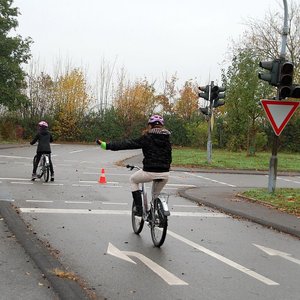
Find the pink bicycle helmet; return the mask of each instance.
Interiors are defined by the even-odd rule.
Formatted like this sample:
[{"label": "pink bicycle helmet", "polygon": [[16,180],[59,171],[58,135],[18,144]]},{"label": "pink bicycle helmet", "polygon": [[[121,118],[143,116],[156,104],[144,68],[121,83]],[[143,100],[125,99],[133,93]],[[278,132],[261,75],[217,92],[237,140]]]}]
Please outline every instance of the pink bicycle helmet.
[{"label": "pink bicycle helmet", "polygon": [[153,115],[149,118],[148,123],[149,124],[155,125],[159,124],[163,126],[164,125],[164,121],[163,117],[162,117],[159,115]]},{"label": "pink bicycle helmet", "polygon": [[38,123],[39,127],[43,127],[48,128],[48,123],[44,121],[41,121]]}]

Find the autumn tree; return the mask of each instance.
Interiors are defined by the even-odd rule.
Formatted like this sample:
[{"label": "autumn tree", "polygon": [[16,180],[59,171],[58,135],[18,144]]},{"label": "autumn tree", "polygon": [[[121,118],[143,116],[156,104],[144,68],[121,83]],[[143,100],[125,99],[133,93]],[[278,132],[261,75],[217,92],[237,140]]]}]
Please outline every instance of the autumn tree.
[{"label": "autumn tree", "polygon": [[19,35],[12,36],[11,31],[16,29],[18,26],[17,16],[19,15],[19,11],[17,7],[12,7],[13,3],[13,0],[0,0],[0,104],[6,107],[10,110],[14,110],[18,108],[20,104],[26,102],[27,98],[23,93],[23,89],[25,88],[25,79],[24,81],[25,73],[21,67],[21,63],[27,63],[30,57],[30,45],[33,41],[29,38],[24,39]]},{"label": "autumn tree", "polygon": [[148,83],[147,79],[142,80],[138,80],[133,83],[125,82],[123,77],[123,80],[119,81],[119,85],[116,93],[114,101],[114,105],[118,115],[120,124],[122,125],[125,131],[126,136],[131,136],[136,129],[137,125],[141,126],[153,112],[157,105],[155,94],[155,90],[152,84]]},{"label": "autumn tree", "polygon": [[75,68],[59,78],[54,88],[54,95],[56,111],[56,117],[53,129],[58,137],[67,140],[75,140],[80,135],[81,131],[80,123],[84,118],[91,102],[91,98],[88,93],[86,80],[82,71]]},{"label": "autumn tree", "polygon": [[178,116],[186,121],[190,121],[195,114],[196,113],[198,113],[198,96],[196,92],[196,87],[194,83],[190,81],[186,81],[183,87],[180,91],[180,96],[175,105],[175,111]]}]

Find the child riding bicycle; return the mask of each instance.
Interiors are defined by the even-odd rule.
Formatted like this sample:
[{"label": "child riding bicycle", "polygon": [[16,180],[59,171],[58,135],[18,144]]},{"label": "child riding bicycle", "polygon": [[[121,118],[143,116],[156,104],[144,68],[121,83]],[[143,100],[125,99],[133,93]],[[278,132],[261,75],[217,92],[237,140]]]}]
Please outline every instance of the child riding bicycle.
[{"label": "child riding bicycle", "polygon": [[48,154],[49,158],[50,169],[51,177],[51,181],[54,181],[54,171],[52,162],[51,157],[51,150],[50,143],[54,141],[51,134],[48,130],[48,123],[44,121],[40,121],[38,124],[38,132],[34,138],[29,144],[33,145],[38,141],[37,151],[35,157],[33,166],[32,179],[33,180],[37,178],[37,174],[36,173],[39,162],[41,158],[42,154]]},{"label": "child riding bicycle", "polygon": [[142,215],[142,199],[139,187],[139,184],[145,182],[150,182],[156,179],[161,179],[155,187],[155,191],[153,191],[154,197],[158,197],[161,191],[168,181],[170,167],[172,160],[172,149],[170,139],[170,132],[164,128],[164,119],[158,115],[152,115],[148,121],[148,126],[141,137],[134,139],[127,139],[120,141],[111,141],[107,143],[98,139],[96,142],[100,145],[102,149],[116,151],[120,150],[139,149],[141,148],[144,156],[143,161],[143,169],[139,170],[133,174],[130,178],[131,189],[134,203],[135,203],[137,210],[137,215]]}]

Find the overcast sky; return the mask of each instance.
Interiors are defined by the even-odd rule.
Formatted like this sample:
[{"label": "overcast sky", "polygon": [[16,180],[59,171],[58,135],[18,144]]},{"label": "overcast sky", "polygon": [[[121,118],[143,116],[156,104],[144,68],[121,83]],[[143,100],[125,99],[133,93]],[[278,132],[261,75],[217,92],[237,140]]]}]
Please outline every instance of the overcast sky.
[{"label": "overcast sky", "polygon": [[35,59],[39,59],[39,63],[50,75],[55,64],[59,59],[70,60],[75,67],[83,67],[93,74],[99,69],[103,58],[112,64],[116,61],[117,68],[123,67],[132,78],[141,78],[146,77],[150,81],[162,79],[175,73],[183,81],[194,78],[199,84],[206,84],[211,80],[220,81],[220,66],[232,39],[237,40],[246,28],[245,21],[250,18],[263,19],[267,11],[283,11],[282,1],[274,0],[216,0],[212,1],[196,0],[46,0],[15,0],[13,5],[19,7],[21,14],[18,18],[19,26],[16,31],[24,37],[30,36],[34,42],[31,49]]}]

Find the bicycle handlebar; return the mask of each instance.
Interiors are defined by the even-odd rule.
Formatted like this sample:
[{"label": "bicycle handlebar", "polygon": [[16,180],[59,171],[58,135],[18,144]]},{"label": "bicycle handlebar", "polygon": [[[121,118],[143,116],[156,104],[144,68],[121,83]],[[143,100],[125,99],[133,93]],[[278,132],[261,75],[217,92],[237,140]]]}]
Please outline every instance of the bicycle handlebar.
[{"label": "bicycle handlebar", "polygon": [[141,169],[141,168],[137,166],[131,165],[127,164],[129,165],[126,165],[126,168],[130,169],[132,171],[134,169],[139,169],[137,170]]}]

